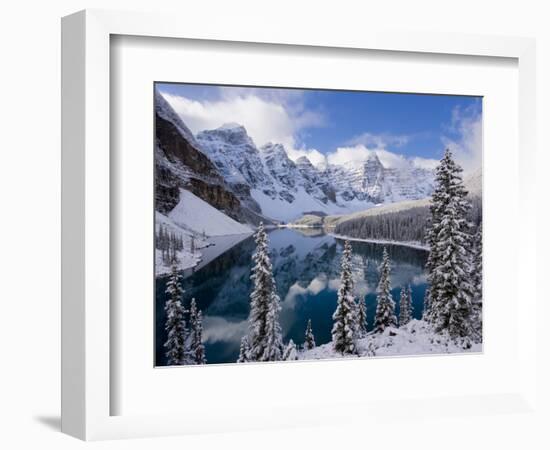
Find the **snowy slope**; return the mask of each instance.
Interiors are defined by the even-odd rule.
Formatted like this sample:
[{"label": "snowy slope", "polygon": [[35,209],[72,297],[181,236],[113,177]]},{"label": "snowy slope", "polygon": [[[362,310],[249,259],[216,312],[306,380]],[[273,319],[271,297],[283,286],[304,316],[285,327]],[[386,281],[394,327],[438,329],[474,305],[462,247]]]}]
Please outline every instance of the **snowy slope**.
[{"label": "snowy slope", "polygon": [[[470,349],[465,349],[450,339],[446,334],[436,334],[426,322],[419,320],[413,320],[402,328],[387,328],[383,333],[370,335],[358,341],[359,356],[363,357],[419,355],[426,354],[444,354],[470,352],[474,353],[482,351],[482,344],[474,344]],[[334,351],[332,343],[327,343],[311,350],[299,352],[298,359],[306,360],[317,359],[329,359],[342,358],[341,354]],[[348,357],[358,357],[353,355]]]},{"label": "snowy slope", "polygon": [[173,210],[169,212],[168,217],[179,227],[210,236],[216,236],[240,234],[248,234],[252,232],[251,228],[236,221],[221,212],[187,190],[181,189],[179,202]]}]

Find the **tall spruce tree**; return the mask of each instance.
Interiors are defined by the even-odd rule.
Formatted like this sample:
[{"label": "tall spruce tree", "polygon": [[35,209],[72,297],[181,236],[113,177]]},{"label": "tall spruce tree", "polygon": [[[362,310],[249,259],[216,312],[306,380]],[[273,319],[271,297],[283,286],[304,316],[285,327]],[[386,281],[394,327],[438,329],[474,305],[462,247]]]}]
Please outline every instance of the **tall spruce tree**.
[{"label": "tall spruce tree", "polygon": [[374,323],[374,332],[383,332],[388,327],[397,327],[397,319],[395,315],[395,303],[391,295],[390,274],[390,259],[386,248],[384,246],[382,262],[379,269],[380,273],[380,279],[377,290],[377,305]]},{"label": "tall spruce tree", "polygon": [[408,311],[408,315],[409,321],[413,320],[414,316],[414,308],[412,298],[412,291],[410,283],[407,287],[407,295]]},{"label": "tall spruce tree", "polygon": [[345,354],[355,354],[357,351],[356,344],[357,334],[357,307],[354,294],[354,285],[352,275],[352,268],[351,263],[352,249],[349,241],[345,241],[341,262],[341,267],[340,286],[338,292],[338,296],[337,307],[333,315],[332,341],[335,351]]},{"label": "tall spruce tree", "polygon": [[473,251],[472,249],[473,258],[471,278],[473,287],[473,295],[472,299],[473,311],[473,328],[475,335],[475,340],[479,342],[482,340],[482,275],[483,277],[482,268],[482,225],[480,224],[473,239]]},{"label": "tall spruce tree", "polygon": [[311,320],[310,318],[307,323],[307,325],[305,335],[304,350],[309,350],[314,349],[316,345],[314,335],[312,331],[312,327]]},{"label": "tall spruce tree", "polygon": [[182,304],[182,297],[184,292],[180,284],[180,277],[177,265],[174,261],[171,267],[171,271],[166,290],[168,297],[165,305],[166,319],[165,327],[167,334],[167,340],[164,345],[166,349],[166,354],[168,365],[184,365],[187,361],[186,343],[187,331],[184,315],[186,312]]},{"label": "tall spruce tree", "polygon": [[195,298],[192,298],[189,313],[190,336],[189,349],[190,359],[193,364],[206,364],[205,349],[202,340],[202,312],[197,307]]},{"label": "tall spruce tree", "polygon": [[410,285],[405,288],[404,286],[401,290],[400,297],[400,301],[399,308],[400,306],[399,319],[399,326],[404,326],[412,320],[413,316],[412,295],[412,291]]},{"label": "tall spruce tree", "polygon": [[357,323],[358,337],[364,337],[367,333],[367,312],[365,300],[362,296],[358,299],[357,310]]},{"label": "tall spruce tree", "polygon": [[430,251],[427,264],[429,289],[429,311],[427,318],[437,332],[447,330],[452,338],[469,338],[472,334],[472,301],[473,289],[470,279],[471,271],[471,244],[470,225],[466,219],[470,206],[466,198],[467,194],[462,178],[462,169],[453,159],[452,154],[448,148],[436,170],[435,187],[430,206],[430,219],[426,239],[430,247]]},{"label": "tall spruce tree", "polygon": [[281,328],[279,322],[280,300],[277,293],[272,271],[272,265],[270,260],[267,234],[261,222],[255,235],[256,251],[252,257],[254,264],[251,277],[254,287],[250,297],[249,336],[249,360],[254,361],[276,361],[281,360],[283,351]]},{"label": "tall spruce tree", "polygon": [[403,326],[407,324],[409,320],[408,315],[408,311],[407,296],[406,289],[403,287],[400,292],[399,313],[399,327]]},{"label": "tall spruce tree", "polygon": [[430,304],[431,298],[430,289],[428,285],[425,292],[425,294],[423,303],[423,307],[422,320],[427,321],[429,321],[430,313]]}]

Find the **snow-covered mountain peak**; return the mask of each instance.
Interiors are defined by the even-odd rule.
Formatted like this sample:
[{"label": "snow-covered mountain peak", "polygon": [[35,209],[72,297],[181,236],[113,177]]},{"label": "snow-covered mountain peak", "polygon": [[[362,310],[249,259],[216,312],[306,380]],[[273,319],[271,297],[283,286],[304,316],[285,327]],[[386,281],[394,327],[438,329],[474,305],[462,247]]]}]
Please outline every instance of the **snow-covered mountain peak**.
[{"label": "snow-covered mountain peak", "polygon": [[309,171],[310,167],[311,169],[315,169],[315,168],[307,156],[300,156],[295,162],[296,166],[300,168],[307,168]]},{"label": "snow-covered mountain peak", "polygon": [[365,163],[369,163],[373,164],[382,165],[382,164],[377,153],[375,151],[371,151],[368,155],[366,159]]},{"label": "snow-covered mountain peak", "polygon": [[227,181],[233,184],[247,185],[251,188],[263,187],[267,190],[271,190],[272,181],[266,173],[262,159],[257,148],[243,126],[236,124],[227,124],[219,128],[202,131],[197,134],[197,140],[203,150],[215,164]]},{"label": "snow-covered mountain peak", "polygon": [[244,126],[234,123],[226,123],[220,127],[212,130],[205,130],[198,133],[196,138],[200,141],[214,141],[218,140],[223,143],[235,146],[245,145],[248,146],[254,146],[254,144],[247,132]]},{"label": "snow-covered mountain peak", "polygon": [[224,130],[243,129],[245,127],[235,122],[227,122],[229,123],[225,123],[221,126],[217,129]]}]

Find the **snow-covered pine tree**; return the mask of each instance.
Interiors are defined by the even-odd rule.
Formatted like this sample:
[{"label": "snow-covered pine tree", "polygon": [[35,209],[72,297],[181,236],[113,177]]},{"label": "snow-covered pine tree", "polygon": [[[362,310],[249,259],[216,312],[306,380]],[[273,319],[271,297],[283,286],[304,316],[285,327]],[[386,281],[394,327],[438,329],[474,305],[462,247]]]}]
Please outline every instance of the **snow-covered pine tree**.
[{"label": "snow-covered pine tree", "polygon": [[425,292],[425,294],[423,303],[423,307],[422,320],[427,321],[429,321],[430,313],[430,304],[431,298],[430,289],[428,285]]},{"label": "snow-covered pine tree", "polygon": [[283,355],[282,359],[285,361],[293,361],[298,359],[298,355],[297,348],[293,340],[291,338],[283,353]]},{"label": "snow-covered pine tree", "polygon": [[311,320],[310,318],[307,323],[307,325],[305,335],[304,350],[310,350],[316,347],[314,335],[312,331],[312,327]]},{"label": "snow-covered pine tree", "polygon": [[412,290],[410,284],[407,287],[407,295],[408,313],[408,317],[409,321],[413,320],[414,316],[414,309],[412,299]]},{"label": "snow-covered pine tree", "polygon": [[186,337],[187,333],[184,315],[186,311],[183,306],[181,299],[184,292],[180,284],[180,277],[177,265],[174,261],[171,267],[171,271],[166,290],[168,297],[165,305],[166,319],[165,328],[168,336],[165,344],[167,361],[168,365],[181,365],[186,363],[187,359],[187,354],[185,346]]},{"label": "snow-covered pine tree", "polygon": [[362,296],[358,299],[357,312],[357,317],[358,337],[364,337],[367,333],[367,312],[365,300]]},{"label": "snow-covered pine tree", "polygon": [[343,354],[355,354],[357,351],[356,344],[357,334],[357,307],[354,294],[354,285],[352,275],[351,256],[352,250],[350,242],[346,240],[344,244],[344,248],[341,263],[340,287],[338,293],[337,307],[333,315],[332,339],[334,350]]},{"label": "snow-covered pine tree", "polygon": [[471,244],[470,225],[466,219],[470,206],[466,198],[467,194],[461,177],[462,169],[453,159],[452,154],[448,148],[436,170],[435,187],[430,206],[430,224],[427,234],[427,242],[431,248],[427,263],[430,303],[428,318],[436,331],[448,330],[451,337],[466,339],[472,335],[472,299],[473,289],[470,279],[471,271]]},{"label": "snow-covered pine tree", "polygon": [[248,341],[248,337],[246,335],[242,337],[240,347],[239,356],[237,362],[238,363],[242,363],[249,362],[249,350],[250,350]]},{"label": "snow-covered pine tree", "polygon": [[189,313],[190,336],[189,349],[190,362],[194,364],[206,364],[205,349],[202,340],[202,312],[197,307],[195,298],[192,298]]},{"label": "snow-covered pine tree", "polygon": [[390,259],[386,248],[384,246],[383,253],[383,258],[379,269],[380,273],[380,279],[377,290],[377,305],[374,323],[374,332],[383,332],[388,327],[397,327],[397,319],[395,315],[395,303],[391,295],[390,278]]},{"label": "snow-covered pine tree", "polygon": [[261,222],[255,235],[256,251],[252,257],[254,264],[251,277],[254,287],[250,297],[249,336],[249,360],[254,361],[276,361],[281,360],[283,351],[282,335],[279,322],[280,300],[276,290],[269,253],[267,233]]},{"label": "snow-covered pine tree", "polygon": [[405,288],[404,286],[401,290],[400,297],[400,302],[399,325],[400,327],[405,325],[411,321],[413,317],[412,294],[410,285]]},{"label": "snow-covered pine tree", "polygon": [[408,313],[407,296],[406,289],[403,287],[400,292],[399,313],[399,327],[403,326],[407,324],[409,320],[408,317]]},{"label": "snow-covered pine tree", "polygon": [[473,239],[473,251],[472,249],[473,258],[471,278],[473,287],[473,295],[472,299],[473,309],[473,328],[475,335],[475,340],[481,343],[482,337],[482,225],[480,224]]}]

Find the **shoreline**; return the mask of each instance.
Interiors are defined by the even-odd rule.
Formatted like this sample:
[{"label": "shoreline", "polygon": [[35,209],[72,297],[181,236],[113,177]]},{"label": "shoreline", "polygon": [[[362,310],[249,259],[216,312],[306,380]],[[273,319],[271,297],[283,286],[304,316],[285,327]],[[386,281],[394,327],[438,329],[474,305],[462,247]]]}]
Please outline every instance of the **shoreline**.
[{"label": "shoreline", "polygon": [[[207,239],[208,244],[197,249],[198,258],[195,259],[194,264],[186,266],[180,264],[179,271],[184,272],[194,269],[198,270],[211,261],[229,249],[251,236],[255,232],[251,230],[251,231],[247,233],[229,234],[225,235],[209,236]],[[161,267],[157,267],[156,260],[155,258],[155,278],[160,278],[168,276],[170,273],[170,268],[165,266]]]},{"label": "shoreline", "polygon": [[393,241],[377,239],[362,238],[358,238],[337,234],[331,232],[327,234],[335,238],[340,239],[358,242],[362,242],[369,243],[378,244],[397,245],[416,249],[418,250],[429,251],[429,247],[421,244],[417,242],[411,242]]}]

